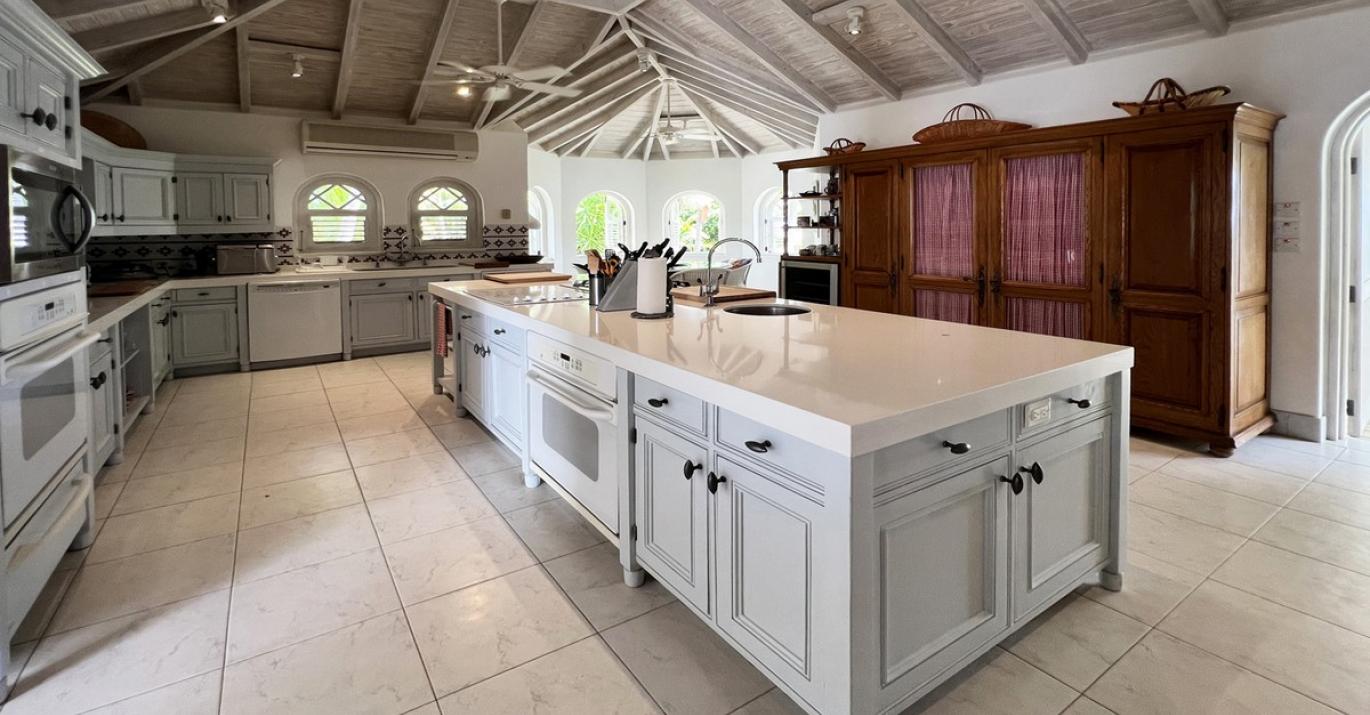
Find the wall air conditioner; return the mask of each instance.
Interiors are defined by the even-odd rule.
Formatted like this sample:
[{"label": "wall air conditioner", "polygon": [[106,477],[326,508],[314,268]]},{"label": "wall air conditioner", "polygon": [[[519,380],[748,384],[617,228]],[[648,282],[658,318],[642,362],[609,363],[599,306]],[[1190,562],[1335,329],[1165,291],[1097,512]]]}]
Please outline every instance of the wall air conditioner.
[{"label": "wall air conditioner", "polygon": [[461,161],[475,161],[479,153],[479,137],[476,132],[465,130],[446,130],[411,127],[393,127],[337,122],[304,120],[301,126],[302,152],[307,153],[333,153],[395,157],[442,159]]}]

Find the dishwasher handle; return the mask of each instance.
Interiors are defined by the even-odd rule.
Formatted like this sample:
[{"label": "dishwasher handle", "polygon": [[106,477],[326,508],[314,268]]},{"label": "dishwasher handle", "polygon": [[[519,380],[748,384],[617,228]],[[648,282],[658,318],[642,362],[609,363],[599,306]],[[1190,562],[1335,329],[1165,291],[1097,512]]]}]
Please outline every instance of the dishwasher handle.
[{"label": "dishwasher handle", "polygon": [[339,281],[335,280],[278,282],[270,283],[259,283],[252,286],[253,292],[266,293],[275,293],[292,292],[296,289],[326,289],[339,287]]}]

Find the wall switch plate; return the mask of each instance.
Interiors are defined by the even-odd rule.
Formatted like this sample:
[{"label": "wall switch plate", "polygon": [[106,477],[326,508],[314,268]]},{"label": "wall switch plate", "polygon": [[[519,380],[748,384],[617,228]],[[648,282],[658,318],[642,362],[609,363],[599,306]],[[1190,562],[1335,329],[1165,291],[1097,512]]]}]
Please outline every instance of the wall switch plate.
[{"label": "wall switch plate", "polygon": [[512,217],[512,213],[511,209],[501,209],[500,214],[502,219],[509,219]]},{"label": "wall switch plate", "polygon": [[1024,423],[1024,428],[1031,428],[1051,420],[1051,398],[1045,398],[1036,402],[1030,403],[1025,406]]}]

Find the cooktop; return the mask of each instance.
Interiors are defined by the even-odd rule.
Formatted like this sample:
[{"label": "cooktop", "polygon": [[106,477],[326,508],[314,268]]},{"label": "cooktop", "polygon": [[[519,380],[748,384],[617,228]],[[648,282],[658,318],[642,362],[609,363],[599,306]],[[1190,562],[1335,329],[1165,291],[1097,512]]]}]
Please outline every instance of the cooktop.
[{"label": "cooktop", "polygon": [[504,288],[480,289],[469,290],[469,294],[492,303],[512,306],[581,301],[589,299],[587,292],[561,284],[544,284],[538,285],[511,286]]}]

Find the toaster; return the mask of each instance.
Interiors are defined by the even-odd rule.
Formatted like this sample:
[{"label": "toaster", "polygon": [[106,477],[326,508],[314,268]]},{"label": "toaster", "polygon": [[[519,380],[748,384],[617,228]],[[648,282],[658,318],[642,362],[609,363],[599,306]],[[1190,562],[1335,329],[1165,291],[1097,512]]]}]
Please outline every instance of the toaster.
[{"label": "toaster", "polygon": [[221,275],[238,274],[273,273],[278,271],[277,258],[273,244],[261,244],[259,245],[220,245],[216,247],[216,259],[217,273]]}]

